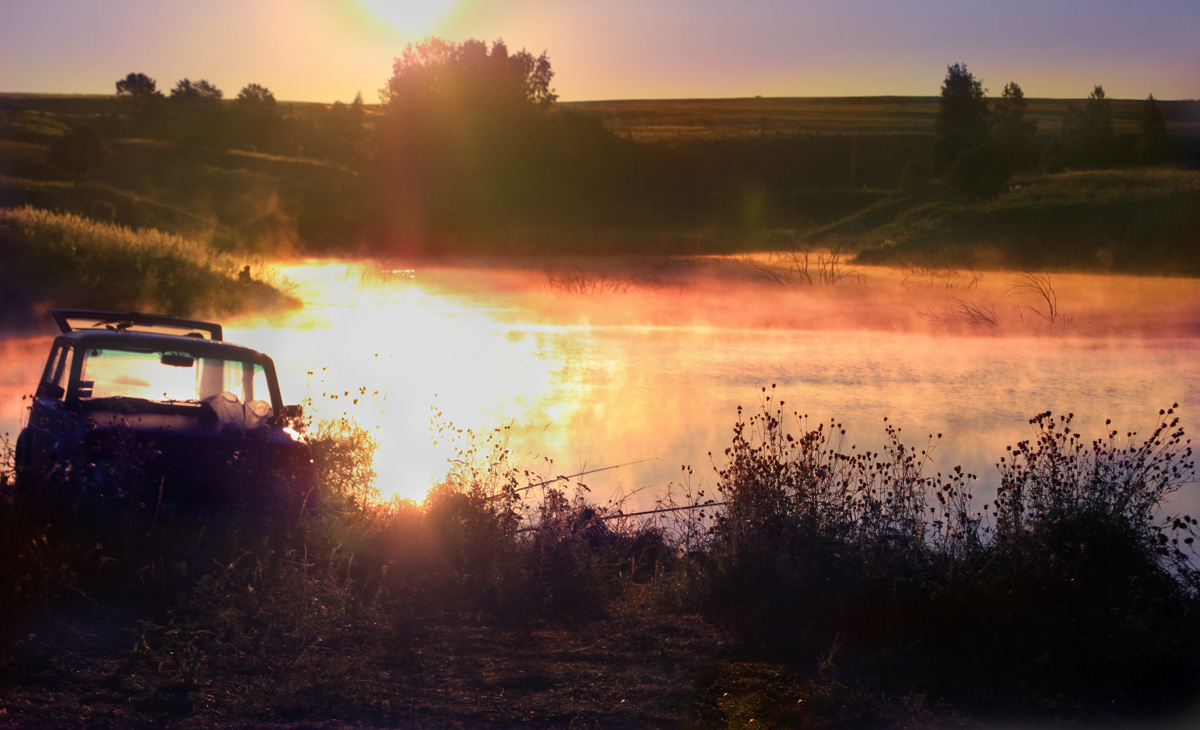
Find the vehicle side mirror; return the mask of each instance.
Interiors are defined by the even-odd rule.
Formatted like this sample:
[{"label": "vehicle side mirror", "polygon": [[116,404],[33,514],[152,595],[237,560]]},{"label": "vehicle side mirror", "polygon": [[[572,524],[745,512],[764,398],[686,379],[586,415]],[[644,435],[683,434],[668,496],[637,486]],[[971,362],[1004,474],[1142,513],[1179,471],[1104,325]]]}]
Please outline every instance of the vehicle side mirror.
[{"label": "vehicle side mirror", "polygon": [[301,418],[303,414],[303,410],[302,406],[298,404],[292,405],[284,405],[281,411],[281,416],[286,419],[297,419]]}]

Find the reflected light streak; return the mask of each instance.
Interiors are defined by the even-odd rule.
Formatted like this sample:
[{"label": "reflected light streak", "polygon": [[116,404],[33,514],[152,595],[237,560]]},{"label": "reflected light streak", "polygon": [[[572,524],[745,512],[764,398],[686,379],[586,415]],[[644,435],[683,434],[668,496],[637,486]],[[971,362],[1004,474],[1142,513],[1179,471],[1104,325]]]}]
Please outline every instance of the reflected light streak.
[{"label": "reflected light streak", "polygon": [[[309,304],[281,321],[237,320],[227,325],[228,338],[270,353],[276,361],[285,400],[311,399],[310,409],[317,420],[347,419],[375,434],[380,446],[375,463],[381,495],[421,500],[431,484],[446,475],[457,445],[451,440],[432,441],[439,411],[446,425],[483,432],[511,423],[514,432],[525,434],[567,417],[576,398],[584,396],[587,386],[578,378],[569,377],[562,353],[547,344],[545,333],[500,327],[489,311],[449,297],[417,275],[358,277],[347,263],[311,263],[281,266],[281,273],[305,282],[296,293]],[[555,407],[538,407],[542,403],[555,403]]]},{"label": "reflected light streak", "polygon": [[[764,284],[742,260],[727,260],[716,270],[696,263],[677,281],[667,266],[651,284],[598,293],[563,292],[543,270],[451,268],[391,273],[352,263],[300,263],[282,269],[304,283],[298,294],[311,304],[281,321],[228,323],[232,338],[275,356],[288,401],[311,395],[318,418],[348,417],[377,434],[382,447],[377,466],[382,494],[420,499],[431,483],[447,474],[455,443],[431,440],[431,414],[442,411],[446,423],[485,434],[506,426],[515,466],[545,477],[649,459],[655,460],[586,479],[599,503],[649,487],[629,505],[644,508],[681,476],[680,465],[695,467],[693,485],[710,490],[740,405],[755,413],[761,387],[777,383],[788,413],[808,414],[810,428],[836,418],[860,450],[882,446],[884,416],[904,430],[904,443],[925,449],[934,433],[946,434],[933,452],[930,473],[961,465],[982,479],[974,492],[981,502],[990,500],[1002,449],[1030,436],[1027,420],[1039,411],[1076,412],[1075,427],[1090,437],[1102,435],[1104,418],[1146,434],[1158,409],[1179,401],[1187,425],[1200,405],[1196,356],[1200,286],[1194,280],[1056,275],[1053,283],[1071,324],[1048,325],[1034,311],[1039,301],[1013,287],[1013,273],[915,275],[908,271],[859,269],[864,283],[828,287]],[[955,302],[974,302],[996,313],[996,326],[971,325],[953,318]],[[1176,502],[1191,508],[1200,498],[1191,489]]]}]

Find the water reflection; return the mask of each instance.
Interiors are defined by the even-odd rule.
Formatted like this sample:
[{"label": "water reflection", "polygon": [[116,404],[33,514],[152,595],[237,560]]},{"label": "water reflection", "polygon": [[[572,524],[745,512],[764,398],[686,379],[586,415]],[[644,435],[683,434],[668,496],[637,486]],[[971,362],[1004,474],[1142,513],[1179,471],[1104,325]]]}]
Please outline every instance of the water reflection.
[{"label": "water reflection", "polygon": [[[1073,412],[1078,431],[1099,437],[1108,417],[1121,429],[1150,433],[1159,409],[1179,402],[1184,428],[1195,429],[1200,401],[1200,286],[1194,280],[1054,276],[1058,305],[1070,322],[1048,323],[1012,284],[1013,275],[866,270],[860,283],[826,287],[781,285],[756,275],[764,261],[664,261],[648,271],[617,271],[592,284],[534,267],[421,268],[396,272],[345,262],[303,262],[278,266],[308,306],[278,319],[246,318],[226,322],[226,337],[274,356],[287,402],[310,398],[319,418],[349,417],[376,434],[382,446],[377,465],[381,492],[418,499],[447,469],[456,445],[443,439],[433,443],[435,419],[484,433],[505,426],[514,465],[545,477],[652,459],[583,478],[598,501],[634,494],[630,507],[647,507],[690,464],[693,486],[712,487],[711,450],[719,467],[739,406],[753,410],[772,383],[787,412],[807,416],[810,427],[834,418],[847,428],[847,445],[878,451],[884,440],[884,416],[901,428],[905,443],[924,448],[936,442],[927,471],[944,473],[957,464],[982,477],[977,493],[988,497],[1004,447],[1032,435],[1027,420],[1040,411]],[[0,430],[15,434],[47,349],[49,337],[0,339],[4,375],[0,381]],[[958,315],[965,304],[989,310],[997,321],[983,324]],[[1196,510],[1200,499],[1191,491],[1175,503]]]},{"label": "water reflection", "polygon": [[[872,272],[865,286],[789,287],[692,271],[689,279],[587,292],[556,290],[538,270],[427,269],[396,277],[341,263],[313,263],[281,267],[311,306],[281,322],[231,322],[229,338],[275,354],[286,394],[311,394],[322,418],[345,413],[377,432],[383,447],[378,467],[382,491],[418,499],[454,456],[451,444],[430,442],[431,413],[440,411],[448,422],[480,432],[507,425],[515,463],[548,476],[650,458],[654,460],[585,478],[600,501],[642,490],[632,503],[640,508],[691,464],[700,480],[712,483],[710,450],[719,456],[728,443],[738,406],[757,408],[762,387],[773,384],[787,411],[809,416],[809,425],[836,418],[859,450],[882,445],[884,416],[901,427],[906,442],[923,448],[940,432],[929,470],[944,472],[958,464],[983,478],[985,495],[1004,446],[1031,436],[1027,420],[1039,411],[1074,412],[1079,430],[1100,436],[1107,417],[1123,428],[1149,433],[1159,408],[1179,402],[1187,427],[1198,399],[1195,321],[1197,286],[1188,280],[1056,278],[1061,308],[1073,317],[1069,326],[1049,326],[1011,300],[1007,278],[996,274],[992,289],[918,285],[902,272]],[[1002,332],[922,316],[966,298],[999,302]],[[1098,296],[1096,281],[1121,290]]]}]

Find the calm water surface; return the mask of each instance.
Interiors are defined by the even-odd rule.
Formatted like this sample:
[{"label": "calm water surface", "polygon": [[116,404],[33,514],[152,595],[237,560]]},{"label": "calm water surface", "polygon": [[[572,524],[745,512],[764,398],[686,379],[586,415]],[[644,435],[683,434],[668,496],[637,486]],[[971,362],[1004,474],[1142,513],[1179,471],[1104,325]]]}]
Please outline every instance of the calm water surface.
[{"label": "calm water surface", "polygon": [[[419,499],[464,444],[435,435],[440,424],[487,434],[500,427],[513,464],[545,478],[640,461],[580,478],[597,501],[626,498],[629,508],[649,507],[670,483],[711,489],[740,406],[753,413],[770,394],[772,408],[781,399],[795,429],[833,420],[844,425],[847,445],[877,451],[884,439],[884,417],[899,427],[906,444],[932,450],[926,472],[945,472],[958,464],[981,478],[976,493],[986,500],[998,481],[995,464],[1007,446],[1033,434],[1027,420],[1040,411],[1075,414],[1074,425],[1090,438],[1103,435],[1105,418],[1119,429],[1150,433],[1160,410],[1177,402],[1184,426],[1192,433],[1200,422],[1200,287],[1192,281],[1055,276],[1052,284],[1058,307],[1070,321],[1047,322],[1045,299],[1010,274],[971,276],[861,269],[857,278],[832,287],[781,285],[756,277],[762,263],[726,261],[681,272],[661,265],[652,276],[490,268],[391,270],[341,262],[305,262],[277,267],[307,303],[303,310],[273,319],[245,318],[226,323],[226,338],[270,353],[276,360],[286,401],[309,400],[318,419],[346,417],[373,432],[382,445],[376,462],[381,492]],[[8,338],[1,343],[0,432],[16,433],[25,409],[20,396],[32,390],[50,338]],[[1200,501],[1192,484],[1175,499],[1182,509],[1196,509]],[[964,304],[986,311],[996,324],[968,321]]]}]

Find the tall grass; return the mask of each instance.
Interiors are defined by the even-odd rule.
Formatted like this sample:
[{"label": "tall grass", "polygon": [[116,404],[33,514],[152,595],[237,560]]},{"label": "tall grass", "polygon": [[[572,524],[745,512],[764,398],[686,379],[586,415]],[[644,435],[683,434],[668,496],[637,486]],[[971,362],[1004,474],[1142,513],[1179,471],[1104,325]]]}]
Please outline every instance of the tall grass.
[{"label": "tall grass", "polygon": [[0,247],[4,251],[2,283],[6,319],[17,321],[48,305],[139,311],[156,311],[179,315],[225,315],[252,310],[294,306],[294,301],[265,282],[238,276],[242,261],[215,252],[195,241],[155,230],[134,230],[77,216],[27,207],[0,210]]},{"label": "tall grass", "polygon": [[937,439],[922,447],[904,446],[898,429],[887,426],[887,444],[880,454],[845,448],[845,433],[833,422],[810,428],[803,417],[789,416],[765,394],[761,411],[738,423],[719,474],[719,492],[727,504],[714,529],[704,566],[693,587],[700,601],[757,646],[785,656],[811,656],[836,642],[855,652],[880,657],[921,657],[926,680],[977,694],[1002,696],[1034,676],[1048,688],[1080,695],[1161,696],[1192,685],[1200,668],[1193,657],[1200,634],[1195,622],[1200,584],[1195,551],[1196,519],[1166,512],[1168,496],[1196,480],[1192,450],[1172,410],[1162,410],[1159,425],[1147,436],[1113,431],[1089,444],[1070,428],[1071,418],[1040,414],[1031,420],[1035,437],[1011,447],[1000,463],[1001,486],[994,502],[981,504],[972,497],[975,477],[958,470],[928,475],[926,455]]},{"label": "tall grass", "polygon": [[[373,468],[374,436],[349,421],[323,423],[309,428],[320,483],[319,510],[210,524],[156,520],[153,504],[80,503],[66,510],[11,477],[11,459],[0,466],[0,625],[11,662],[41,662],[25,637],[53,617],[68,616],[83,636],[115,621],[127,663],[114,681],[141,688],[148,711],[258,721],[332,716],[382,722],[403,715],[403,700],[388,693],[386,676],[413,661],[410,648],[427,632],[472,621],[520,632],[547,621],[569,626],[638,599],[638,610],[702,612],[731,630],[744,650],[793,663],[815,663],[824,678],[836,664],[886,692],[931,693],[989,703],[1022,693],[1135,702],[1186,698],[1200,675],[1195,518],[1163,513],[1168,495],[1194,481],[1193,454],[1172,410],[1147,437],[1113,431],[1090,444],[1071,428],[1069,419],[1040,414],[1030,421],[1035,435],[1005,451],[997,499],[981,506],[972,495],[975,477],[958,469],[930,475],[928,457],[937,435],[910,446],[890,423],[881,452],[859,451],[836,421],[811,425],[765,390],[759,409],[738,422],[718,468],[715,498],[688,489],[664,506],[697,508],[639,520],[512,466],[503,429],[466,438],[445,479],[421,502],[379,500]],[[648,589],[660,603],[643,602]]]}]

